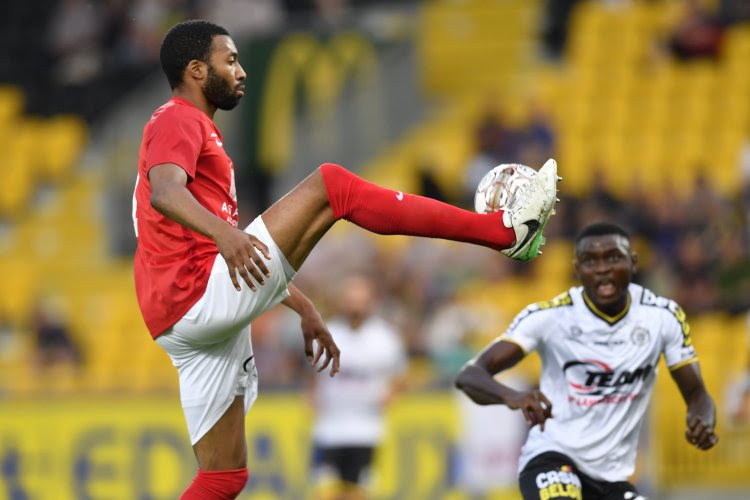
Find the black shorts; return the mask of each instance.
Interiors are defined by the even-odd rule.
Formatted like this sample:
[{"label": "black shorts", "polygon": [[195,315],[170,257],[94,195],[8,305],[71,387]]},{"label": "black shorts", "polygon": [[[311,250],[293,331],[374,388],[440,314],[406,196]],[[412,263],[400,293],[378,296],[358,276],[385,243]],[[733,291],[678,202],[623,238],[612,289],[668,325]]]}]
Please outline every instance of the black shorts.
[{"label": "black shorts", "polygon": [[336,472],[339,480],[350,483],[358,484],[365,480],[370,471],[374,453],[374,448],[365,446],[329,447],[324,447],[316,446],[313,459],[315,469],[326,467],[332,469]]},{"label": "black shorts", "polygon": [[609,482],[594,479],[578,470],[573,461],[566,455],[555,452],[545,452],[533,458],[522,470],[519,477],[520,489],[524,500],[572,499],[585,500],[646,500],[644,496],[639,495],[635,487],[627,481]]}]

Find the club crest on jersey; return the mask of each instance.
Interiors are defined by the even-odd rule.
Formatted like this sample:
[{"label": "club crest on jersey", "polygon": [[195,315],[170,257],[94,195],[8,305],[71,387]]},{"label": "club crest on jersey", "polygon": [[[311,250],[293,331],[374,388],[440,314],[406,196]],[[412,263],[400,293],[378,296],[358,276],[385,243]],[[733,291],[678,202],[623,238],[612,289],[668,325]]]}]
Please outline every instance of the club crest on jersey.
[{"label": "club crest on jersey", "polygon": [[650,338],[650,332],[645,328],[637,326],[631,331],[631,340],[635,345],[640,346],[644,346],[649,342]]},{"label": "club crest on jersey", "polygon": [[587,359],[570,361],[564,364],[563,368],[569,388],[569,401],[584,406],[606,403],[620,403],[635,399],[638,393],[632,390],[635,384],[646,379],[653,372],[653,367],[649,364],[639,367],[632,371],[627,370],[615,371],[607,364],[598,360]]}]

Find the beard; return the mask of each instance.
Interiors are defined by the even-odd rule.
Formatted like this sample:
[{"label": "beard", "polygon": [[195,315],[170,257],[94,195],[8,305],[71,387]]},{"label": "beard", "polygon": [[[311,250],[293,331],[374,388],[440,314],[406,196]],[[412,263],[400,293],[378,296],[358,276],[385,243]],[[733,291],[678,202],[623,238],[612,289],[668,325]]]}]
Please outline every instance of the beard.
[{"label": "beard", "polygon": [[208,72],[206,82],[203,89],[204,94],[209,102],[213,105],[222,110],[230,110],[237,106],[241,98],[225,79],[221,78],[213,69],[211,66],[208,66]]}]

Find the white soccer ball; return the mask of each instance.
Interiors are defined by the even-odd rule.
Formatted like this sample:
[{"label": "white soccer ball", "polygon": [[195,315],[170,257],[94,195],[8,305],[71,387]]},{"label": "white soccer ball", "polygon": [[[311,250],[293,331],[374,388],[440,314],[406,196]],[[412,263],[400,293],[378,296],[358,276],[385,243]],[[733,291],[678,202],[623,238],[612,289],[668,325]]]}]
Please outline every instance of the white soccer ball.
[{"label": "white soccer ball", "polygon": [[513,200],[519,190],[530,183],[536,171],[530,167],[520,164],[502,164],[495,167],[482,178],[475,193],[475,211],[483,214],[505,209]]}]

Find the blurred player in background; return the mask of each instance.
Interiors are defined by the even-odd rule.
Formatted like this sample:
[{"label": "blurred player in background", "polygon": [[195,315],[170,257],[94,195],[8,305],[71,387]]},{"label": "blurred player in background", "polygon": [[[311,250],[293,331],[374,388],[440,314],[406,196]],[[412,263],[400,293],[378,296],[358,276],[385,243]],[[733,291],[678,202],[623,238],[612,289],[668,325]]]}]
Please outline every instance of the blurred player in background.
[{"label": "blurred player in background", "polygon": [[347,360],[335,378],[315,378],[313,385],[312,399],[315,412],[313,471],[316,496],[319,500],[351,500],[368,498],[373,458],[384,432],[384,410],[403,386],[407,360],[406,351],[400,336],[393,326],[376,314],[377,296],[372,279],[364,274],[354,274],[345,279],[338,295],[338,313],[327,325]]},{"label": "blurred player in background", "polygon": [[[301,315],[305,353],[314,365],[325,355],[319,370],[331,365],[331,375],[339,370],[339,351],[314,306],[290,281],[320,238],[342,217],[372,232],[444,238],[487,246],[517,260],[534,259],[543,240],[542,231],[554,208],[557,178],[555,161],[551,159],[503,212],[480,215],[429,199],[374,186],[335,164],[324,164],[242,231],[239,226],[233,165],[223,148],[222,136],[212,120],[216,109],[232,110],[244,94],[245,73],[238,60],[237,48],[225,29],[207,21],[189,21],[174,26],[163,39],[159,59],[173,92],[171,100],[156,110],[144,128],[133,205],[134,228],[138,241],[134,264],[137,297],[147,328],[178,369],[182,405],[200,471],[182,498],[236,498],[247,480],[244,416],[257,395],[257,377],[249,335],[250,321],[280,301]],[[313,355],[313,340],[317,341],[317,351]]]},{"label": "blurred player in background", "polygon": [[[631,282],[637,260],[627,233],[621,227],[607,223],[596,223],[582,230],[576,240],[574,266],[582,286],[574,287],[550,301],[527,306],[515,319],[505,333],[463,368],[456,379],[456,385],[478,404],[503,404],[513,409],[521,409],[531,429],[520,458],[520,489],[525,500],[561,497],[591,499],[641,499],[634,486],[627,481],[634,471],[638,437],[655,381],[658,361],[662,353],[687,406],[687,440],[702,451],[716,445],[714,402],[705,389],[684,312],[675,302]],[[516,391],[496,381],[494,375],[513,366],[532,350],[537,350],[542,360],[540,390]]]},{"label": "blurred player in background", "polygon": [[[750,348],[746,349],[747,360],[744,372],[729,388],[727,402],[727,409],[733,425],[747,425],[750,421]],[[749,347],[750,345],[750,315],[748,315],[748,333],[749,335],[747,341]]]}]

